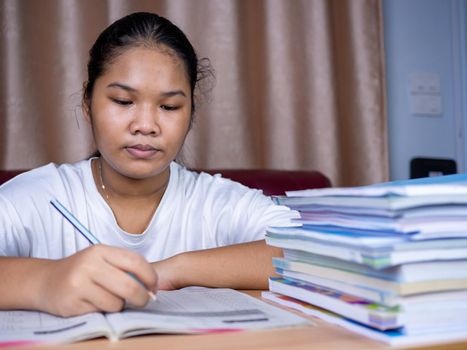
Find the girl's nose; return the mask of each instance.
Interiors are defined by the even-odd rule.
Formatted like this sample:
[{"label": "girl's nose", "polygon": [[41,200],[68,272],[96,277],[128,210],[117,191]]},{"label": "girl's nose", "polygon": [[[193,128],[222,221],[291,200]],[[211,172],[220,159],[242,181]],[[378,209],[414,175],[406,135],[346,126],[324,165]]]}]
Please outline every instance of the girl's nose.
[{"label": "girl's nose", "polygon": [[155,136],[160,133],[160,127],[158,121],[157,110],[154,108],[146,107],[137,110],[133,119],[130,125],[130,132],[133,134],[153,135]]}]

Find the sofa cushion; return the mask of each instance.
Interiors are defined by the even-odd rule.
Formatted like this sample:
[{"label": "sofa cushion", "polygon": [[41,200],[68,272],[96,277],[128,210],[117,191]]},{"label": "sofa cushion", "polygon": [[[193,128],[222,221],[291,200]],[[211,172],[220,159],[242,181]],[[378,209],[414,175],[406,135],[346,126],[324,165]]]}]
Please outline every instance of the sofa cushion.
[{"label": "sofa cushion", "polygon": [[[223,177],[239,182],[248,187],[252,188],[261,189],[265,195],[283,195],[288,190],[293,190],[330,187],[332,182],[323,174],[317,171],[280,170],[252,169],[193,169],[196,171],[203,171],[210,174],[222,174]],[[26,170],[0,170],[0,184],[1,184]]]},{"label": "sofa cushion", "polygon": [[251,188],[262,189],[265,195],[282,195],[286,192],[284,191],[306,189],[331,187],[331,182],[325,175],[318,171],[280,170],[254,169],[209,169],[205,170],[197,169],[197,171],[203,171],[212,174],[220,173],[224,177],[241,183],[246,186]]}]

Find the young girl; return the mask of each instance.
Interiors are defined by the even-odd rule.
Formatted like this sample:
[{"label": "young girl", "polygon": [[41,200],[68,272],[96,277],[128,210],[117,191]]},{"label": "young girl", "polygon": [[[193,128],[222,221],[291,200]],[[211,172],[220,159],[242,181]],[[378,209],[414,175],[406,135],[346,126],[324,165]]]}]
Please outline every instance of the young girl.
[{"label": "young girl", "polygon": [[[49,164],[19,176],[0,187],[0,309],[36,309],[63,316],[69,316],[95,311],[119,311],[126,302],[136,306],[144,306],[148,300],[148,291],[167,290],[193,285],[250,289],[267,288],[267,278],[272,272],[271,257],[281,254],[279,250],[266,245],[263,239],[267,225],[287,225],[297,213],[276,205],[258,190],[253,190],[221,177],[191,172],[174,162],[189,131],[194,111],[194,92],[200,76],[198,59],[192,46],[180,29],[166,19],[150,13],[134,13],[113,23],[98,38],[91,50],[88,66],[88,79],[84,86],[83,109],[85,117],[91,125],[98,153],[95,157],[73,164]],[[62,203],[102,244],[92,245],[49,203],[53,198]]]}]

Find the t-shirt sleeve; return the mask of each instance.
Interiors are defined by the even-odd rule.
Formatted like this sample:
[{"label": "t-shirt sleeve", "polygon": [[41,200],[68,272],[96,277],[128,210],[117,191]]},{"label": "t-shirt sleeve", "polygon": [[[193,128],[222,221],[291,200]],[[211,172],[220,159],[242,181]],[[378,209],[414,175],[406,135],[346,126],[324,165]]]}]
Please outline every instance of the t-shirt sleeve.
[{"label": "t-shirt sleeve", "polygon": [[274,204],[271,198],[264,195],[261,190],[250,189],[238,183],[223,179],[218,179],[211,188],[205,200],[204,205],[205,211],[203,216],[205,221],[204,227],[209,227],[211,238],[213,242],[213,246],[222,246],[264,239],[266,232],[267,226],[290,226],[292,223],[291,219],[300,217],[298,212],[291,210],[287,207]]},{"label": "t-shirt sleeve", "polygon": [[267,226],[290,226],[293,218],[299,218],[298,212],[291,210],[287,207],[274,204],[270,197],[264,196],[260,190],[249,190],[241,197],[239,201],[235,204],[228,234],[225,238],[225,244],[233,244],[265,239]]},{"label": "t-shirt sleeve", "polygon": [[29,256],[29,242],[18,212],[14,206],[4,197],[0,194],[0,256]]}]

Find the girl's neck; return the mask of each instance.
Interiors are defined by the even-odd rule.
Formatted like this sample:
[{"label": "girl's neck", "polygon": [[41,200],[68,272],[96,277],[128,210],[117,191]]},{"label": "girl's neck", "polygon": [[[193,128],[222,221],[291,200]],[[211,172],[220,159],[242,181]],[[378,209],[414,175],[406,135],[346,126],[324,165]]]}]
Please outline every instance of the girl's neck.
[{"label": "girl's neck", "polygon": [[92,165],[94,180],[101,194],[108,203],[115,201],[128,201],[155,200],[160,201],[168,185],[170,174],[170,169],[168,168],[163,172],[157,176],[146,179],[133,179],[120,174],[113,170],[101,157],[94,160]]},{"label": "girl's neck", "polygon": [[170,169],[168,168],[158,175],[147,179],[134,179],[123,176],[112,169],[101,157],[92,162],[92,167],[94,180],[100,193],[112,211],[118,225],[125,231],[129,233],[138,234],[143,233],[147,228],[158,207],[168,185],[170,174]]}]

